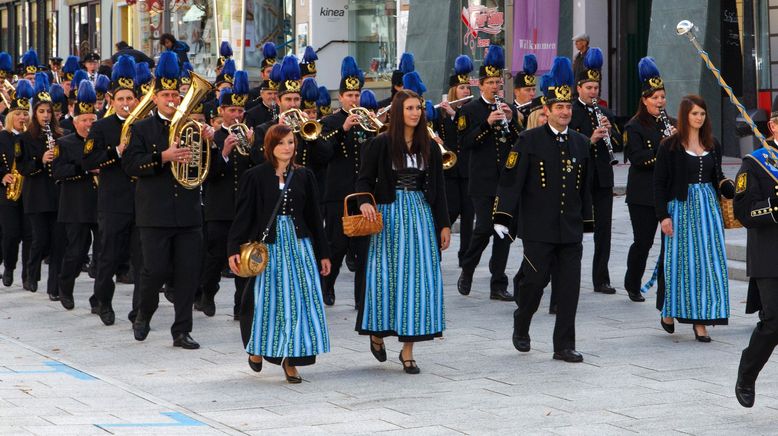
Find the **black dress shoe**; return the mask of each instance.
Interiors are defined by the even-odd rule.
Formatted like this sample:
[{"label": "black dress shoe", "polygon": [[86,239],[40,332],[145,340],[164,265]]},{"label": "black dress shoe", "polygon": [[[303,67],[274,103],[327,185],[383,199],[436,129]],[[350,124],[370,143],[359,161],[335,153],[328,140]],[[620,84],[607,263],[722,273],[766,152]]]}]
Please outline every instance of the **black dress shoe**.
[{"label": "black dress shoe", "polygon": [[38,283],[35,281],[30,281],[29,283],[28,281],[29,289],[27,289],[31,292],[37,292],[38,288]]},{"label": "black dress shoe", "polygon": [[516,349],[521,352],[529,352],[531,349],[531,342],[529,336],[522,336],[514,333],[512,337],[513,344]]},{"label": "black dress shoe", "polygon": [[13,270],[11,269],[6,269],[3,274],[2,279],[3,285],[7,287],[10,287],[13,283]]},{"label": "black dress shoe", "polygon": [[175,296],[174,291],[173,289],[166,286],[164,291],[164,295],[168,302],[169,301],[171,304],[175,304]]},{"label": "black dress shoe", "polygon": [[[374,357],[380,362],[385,362],[387,359],[385,344],[382,342],[380,343],[372,341],[374,337],[370,336],[370,350]],[[375,346],[380,345],[377,351]]]},{"label": "black dress shoe", "polygon": [[201,302],[201,309],[204,314],[209,317],[213,317],[215,314],[215,303],[213,297],[207,297],[204,293]]},{"label": "black dress shoe", "polygon": [[558,352],[554,352],[553,359],[558,360],[562,360],[566,362],[573,363],[583,362],[583,357],[580,353],[573,349],[566,349]]},{"label": "black dress shoe", "polygon": [[417,365],[415,360],[405,360],[401,351],[399,355],[399,359],[403,366],[403,370],[408,374],[420,374],[420,369]]},{"label": "black dress shoe", "polygon": [[104,325],[109,326],[114,324],[115,322],[115,313],[112,309],[108,308],[110,309],[101,309],[99,313],[99,316]]},{"label": "black dress shoe", "polygon": [[557,315],[558,308],[557,304],[550,304],[549,309],[549,314],[555,315],[556,313]]},{"label": "black dress shoe", "polygon": [[97,270],[96,262],[93,261],[89,263],[87,273],[89,278],[95,279],[96,277],[96,268]]},{"label": "black dress shoe", "polygon": [[182,333],[177,335],[172,344],[176,347],[180,347],[186,349],[196,349],[200,348],[200,344],[193,340],[189,333]]},{"label": "black dress shoe", "polygon": [[349,256],[347,255],[345,259],[345,263],[347,268],[350,272],[355,272],[356,270],[356,264],[355,259],[353,256]]},{"label": "black dress shoe", "polygon": [[506,290],[502,289],[500,290],[492,291],[490,294],[490,300],[507,301],[514,301],[514,296]]},{"label": "black dress shoe", "polygon": [[116,281],[117,283],[128,284],[134,284],[134,280],[132,276],[128,273],[122,273],[116,275]]},{"label": "black dress shoe", "polygon": [[248,359],[248,363],[251,369],[255,372],[261,372],[263,365],[263,361],[255,362],[251,360],[251,356],[249,356]]},{"label": "black dress shoe", "polygon": [[755,399],[755,387],[753,384],[749,385],[742,382],[739,379],[736,384],[735,391],[736,397],[738,401],[743,407],[750,408],[754,405]]},{"label": "black dress shoe", "polygon": [[711,342],[712,340],[710,336],[706,334],[707,335],[698,335],[697,331],[695,330],[693,325],[693,330],[695,335],[695,339],[700,342],[707,343]]},{"label": "black dress shoe", "polygon": [[100,310],[99,306],[95,305],[93,305],[92,307],[91,305],[90,313],[93,314],[98,314],[99,316]]},{"label": "black dress shoe", "polygon": [[595,286],[594,291],[595,292],[605,294],[615,294],[616,292],[615,288],[606,283],[601,285]]},{"label": "black dress shoe", "polygon": [[137,341],[144,341],[148,335],[150,330],[150,326],[148,322],[138,321],[137,318],[133,324],[133,330],[134,336]]},{"label": "black dress shoe", "polygon": [[68,310],[72,310],[74,307],[74,301],[72,297],[66,297],[60,296],[60,302],[63,307]]},{"label": "black dress shoe", "polygon": [[629,299],[634,302],[643,302],[646,300],[640,291],[635,292],[627,290],[628,295]]},{"label": "black dress shoe", "polygon": [[60,301],[60,296],[58,295],[52,294],[48,294],[48,296],[49,300],[53,302]]},{"label": "black dress shoe", "polygon": [[457,284],[458,292],[462,295],[466,296],[470,294],[472,283],[472,274],[467,273],[464,271],[462,271],[458,280]]},{"label": "black dress shoe", "polygon": [[322,294],[324,304],[328,306],[333,306],[335,302],[335,296],[334,292],[327,291]]},{"label": "black dress shoe", "polygon": [[670,334],[673,334],[674,332],[674,323],[666,324],[660,316],[660,324],[665,331]]}]

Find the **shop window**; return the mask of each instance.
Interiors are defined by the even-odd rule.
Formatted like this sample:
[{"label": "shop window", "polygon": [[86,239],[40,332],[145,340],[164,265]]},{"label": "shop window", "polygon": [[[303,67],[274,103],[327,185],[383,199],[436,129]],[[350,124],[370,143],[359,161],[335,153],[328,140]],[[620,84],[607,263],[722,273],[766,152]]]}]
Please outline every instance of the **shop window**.
[{"label": "shop window", "polygon": [[10,9],[4,8],[0,10],[0,50],[5,51],[11,51],[10,43],[9,38],[9,16],[8,14]]},{"label": "shop window", "polygon": [[71,39],[72,43],[70,52],[82,58],[86,53],[99,49],[101,42],[101,29],[100,6],[99,2],[95,2],[76,5],[70,8]]}]

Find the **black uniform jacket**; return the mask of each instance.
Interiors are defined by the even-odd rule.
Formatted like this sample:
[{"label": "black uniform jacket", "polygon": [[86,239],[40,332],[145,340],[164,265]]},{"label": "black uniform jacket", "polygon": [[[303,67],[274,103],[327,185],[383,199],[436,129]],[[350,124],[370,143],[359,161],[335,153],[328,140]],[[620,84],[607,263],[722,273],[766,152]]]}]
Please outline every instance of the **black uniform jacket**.
[{"label": "black uniform jacket", "polygon": [[115,114],[114,114],[106,118],[99,120],[92,125],[84,148],[83,165],[85,170],[100,169],[97,206],[99,212],[104,212],[130,214],[134,214],[134,207],[135,181],[126,174],[121,166],[121,161],[115,148],[119,145],[122,127],[124,122]]},{"label": "black uniform jacket", "polygon": [[47,150],[47,144],[43,137],[33,138],[28,131],[19,136],[21,147],[21,155],[17,164],[20,173],[25,177],[22,192],[25,213],[30,214],[57,211],[59,190],[55,183],[52,162],[44,164],[42,160],[43,155]]},{"label": "black uniform jacket", "polygon": [[448,178],[469,178],[469,160],[470,152],[462,150],[457,133],[457,127],[456,122],[458,115],[459,108],[452,119],[444,109],[438,107],[438,118],[434,124],[434,130],[440,136],[444,143],[444,147],[457,155],[457,163],[451,168],[444,171],[444,176]]},{"label": "black uniform jacket", "polygon": [[[238,254],[242,243],[260,240],[280,196],[279,181],[272,163],[266,162],[246,171],[240,183],[236,205],[235,217],[230,228],[228,242],[228,255]],[[297,238],[311,238],[317,259],[330,258],[329,247],[323,227],[323,221],[319,206],[318,190],[312,170],[298,166],[286,193],[286,201],[282,201],[278,213],[291,216],[294,222]],[[264,243],[274,243],[276,239],[276,220],[273,221]]]},{"label": "black uniform jacket", "polygon": [[64,223],[79,223],[88,224],[97,222],[97,187],[94,182],[93,174],[89,173],[83,166],[82,159],[85,148],[86,140],[75,132],[59,139],[58,142],[60,151],[58,156],[53,163],[53,175],[60,187],[58,221]]},{"label": "black uniform jacket", "polygon": [[233,219],[235,210],[235,201],[239,187],[240,180],[244,173],[254,165],[250,157],[241,155],[234,146],[226,162],[222,155],[224,143],[229,133],[223,126],[214,133],[214,146],[211,152],[211,163],[208,175],[204,184],[204,202],[205,221],[229,221]]},{"label": "black uniform jacket", "polygon": [[625,149],[625,158],[629,161],[630,165],[626,190],[626,203],[654,207],[653,179],[656,156],[660,143],[664,138],[663,133],[664,127],[659,119],[655,119],[650,126],[645,126],[637,118],[633,118],[626,124],[624,136]]},{"label": "black uniform jacket", "polygon": [[[657,156],[654,173],[654,186],[655,208],[657,217],[660,221],[670,217],[668,210],[668,202],[674,199],[685,201],[688,195],[688,187],[686,159],[687,154],[683,146],[679,142],[679,135],[675,134],[662,141]],[[721,166],[722,156],[721,146],[714,140],[715,174],[713,185],[717,195],[722,183],[725,179]],[[727,191],[734,191],[734,187],[728,184]]]},{"label": "black uniform jacket", "polygon": [[[595,168],[594,179],[593,181],[596,187],[614,187],[614,174],[606,145],[604,140],[600,140],[590,148],[590,155]],[[573,110],[572,117],[569,127],[590,138],[598,124],[598,121],[593,111],[589,111],[586,105],[583,104],[580,99],[576,98],[573,102]],[[603,114],[607,117],[611,124],[615,126],[615,120],[613,114],[605,108],[599,107]],[[612,145],[618,144],[619,140],[618,136],[609,131]]]},{"label": "black uniform jacket", "polygon": [[500,173],[505,164],[507,155],[520,132],[520,128],[517,124],[514,112],[509,123],[509,131],[504,141],[499,140],[501,136],[498,123],[491,127],[486,121],[492,110],[492,105],[488,103],[481,97],[476,97],[460,108],[457,118],[457,126],[459,142],[462,150],[470,153],[468,190],[471,196],[495,196]]},{"label": "black uniform jacket", "polygon": [[258,104],[246,111],[244,116],[245,124],[249,127],[255,127],[265,123],[272,120],[274,116],[270,109],[262,103],[262,100],[260,99]]},{"label": "black uniform jacket", "polygon": [[[0,133],[0,179],[10,172],[17,155],[21,155],[21,144],[18,135],[3,129]],[[18,207],[21,201],[12,201],[6,198],[6,185],[0,183],[0,206],[7,206]]]},{"label": "black uniform jacket", "polygon": [[74,125],[73,122],[73,117],[69,115],[64,115],[59,121],[59,125],[62,130],[67,133],[67,132],[71,132],[75,131]]},{"label": "black uniform jacket", "polygon": [[[358,180],[355,187],[357,192],[372,192],[378,204],[389,204],[395,201],[397,180],[394,171],[392,170],[391,145],[388,133],[382,133],[367,145],[363,156]],[[431,141],[429,166],[421,169],[427,171],[423,187],[424,195],[431,209],[437,230],[450,226],[445,190],[445,182],[443,174],[441,153],[438,147]],[[359,199],[360,204],[370,200],[363,197]]]},{"label": "black uniform jacket", "polygon": [[591,195],[592,171],[589,151],[590,143],[588,138],[568,128],[568,140],[563,143],[557,142],[555,134],[547,125],[522,132],[510,153],[501,177],[494,210],[494,222],[511,228],[511,233],[526,241],[531,241],[562,244],[581,242],[583,232],[590,230],[593,226]]},{"label": "black uniform jacket", "polygon": [[130,176],[137,177],[135,201],[136,225],[140,227],[187,227],[200,226],[202,222],[200,189],[187,189],[181,186],[172,175],[170,162],[162,164],[161,153],[169,147],[169,122],[162,119],[156,111],[152,116],[132,124],[130,143],[124,152],[121,160],[123,170]]},{"label": "black uniform jacket", "polygon": [[346,111],[340,110],[322,119],[323,130],[322,137],[328,141],[333,152],[327,166],[323,202],[342,202],[345,196],[355,192],[355,185],[359,174],[360,164],[360,158],[364,151],[365,145],[375,137],[374,133],[365,131],[359,126],[354,126],[347,132],[343,132],[343,124],[348,116]]}]

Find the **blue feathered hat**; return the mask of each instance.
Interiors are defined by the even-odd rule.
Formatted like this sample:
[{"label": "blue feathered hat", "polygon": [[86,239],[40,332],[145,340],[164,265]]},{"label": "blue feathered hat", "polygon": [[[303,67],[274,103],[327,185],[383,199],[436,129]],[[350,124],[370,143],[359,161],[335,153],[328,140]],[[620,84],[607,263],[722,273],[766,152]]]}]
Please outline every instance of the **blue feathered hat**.
[{"label": "blue feathered hat", "polygon": [[233,56],[233,51],[231,46],[228,41],[221,41],[219,52],[220,56],[217,60],[216,69],[222,68],[225,62]]},{"label": "blue feathered hat", "polygon": [[548,82],[544,93],[546,97],[546,104],[561,103],[568,103],[572,101],[573,94],[574,76],[570,59],[563,57],[555,57],[552,67],[548,75]]},{"label": "blue feathered hat", "polygon": [[268,75],[268,79],[263,81],[261,85],[260,90],[273,90],[277,91],[281,81],[284,79],[281,73],[281,65],[282,64],[278,63],[273,64],[270,72]]},{"label": "blue feathered hat", "polygon": [[279,84],[279,96],[286,93],[299,93],[302,85],[301,76],[297,57],[294,55],[286,55],[281,62],[281,74],[283,78]]},{"label": "blue feathered hat", "polygon": [[248,75],[246,71],[240,70],[235,72],[233,87],[223,89],[220,94],[219,101],[219,106],[225,107],[228,106],[234,106],[245,107],[248,100],[249,86]]},{"label": "blue feathered hat", "polygon": [[592,47],[588,49],[583,61],[584,69],[579,72],[577,79],[577,85],[581,85],[587,82],[601,82],[601,71],[603,64],[603,54],[600,48],[596,47]]},{"label": "blue feathered hat", "polygon": [[53,83],[51,86],[49,91],[52,101],[53,110],[56,112],[66,112],[68,103],[64,90],[60,84]]},{"label": "blue feathered hat", "polygon": [[154,91],[156,92],[168,90],[178,91],[180,83],[180,73],[177,54],[172,51],[165,51],[160,55],[155,72],[155,78]]},{"label": "blue feathered hat", "polygon": [[135,67],[135,78],[136,92],[140,95],[144,95],[149,92],[153,90],[154,83],[152,74],[150,70],[148,62],[138,62]]},{"label": "blue feathered hat", "polygon": [[358,67],[355,59],[351,56],[347,56],[342,60],[341,67],[341,78],[339,88],[341,93],[349,91],[361,91],[364,81],[364,76],[362,72]]},{"label": "blue feathered hat", "polygon": [[401,55],[397,70],[394,70],[391,78],[391,82],[393,86],[402,86],[403,82],[402,81],[405,74],[415,71],[415,59],[413,53],[406,52]]},{"label": "blue feathered hat", "polygon": [[414,92],[420,96],[422,96],[427,90],[419,75],[417,71],[415,71],[408,73],[403,76],[403,88]]},{"label": "blue feathered hat", "polygon": [[319,95],[318,86],[314,78],[309,77],[304,79],[303,78],[301,89],[300,91],[302,103],[301,109],[315,109],[316,105]]},{"label": "blue feathered hat", "polygon": [[272,42],[266,42],[262,47],[263,58],[261,62],[261,69],[265,69],[267,67],[272,66],[276,63],[277,59],[277,52],[275,44]]},{"label": "blue feathered hat", "polygon": [[39,104],[44,103],[51,103],[52,101],[49,91],[50,84],[49,83],[48,75],[44,72],[40,72],[35,74],[34,83],[33,108]]},{"label": "blue feathered hat", "polygon": [[118,91],[125,89],[135,92],[135,78],[136,66],[134,58],[128,55],[120,55],[113,67],[111,77],[111,89],[114,94]]},{"label": "blue feathered hat", "polygon": [[378,109],[378,105],[375,93],[369,89],[364,89],[360,95],[359,106],[369,109],[374,111]]},{"label": "blue feathered hat", "polygon": [[106,76],[102,74],[98,74],[95,80],[94,87],[94,92],[95,90],[97,101],[105,99],[105,94],[109,91],[110,83],[110,79]]},{"label": "blue feathered hat", "polygon": [[191,63],[186,60],[182,65],[180,79],[181,85],[186,85],[191,84],[192,80],[191,79],[190,72],[193,71],[193,67]]},{"label": "blue feathered hat", "polygon": [[236,67],[234,59],[227,59],[223,65],[221,71],[217,76],[215,82],[216,87],[224,83],[228,83],[232,85],[234,82],[234,76],[236,71]]},{"label": "blue feathered hat", "polygon": [[9,53],[4,52],[0,52],[0,79],[4,79],[9,78],[12,76],[14,68],[13,67],[13,62],[12,58]]},{"label": "blue feathered hat", "polygon": [[449,88],[461,85],[469,85],[470,81],[470,73],[473,71],[474,67],[472,60],[468,55],[460,55],[455,59],[454,68],[454,74],[449,79]]},{"label": "blue feathered hat", "polygon": [[307,46],[304,52],[303,57],[300,63],[300,72],[302,77],[311,75],[315,76],[317,73],[315,61],[319,59],[315,51],[312,46]]},{"label": "blue feathered hat", "polygon": [[74,73],[73,78],[71,82],[71,88],[68,97],[69,99],[74,100],[76,99],[77,89],[80,83],[84,80],[89,80],[88,74],[85,70],[79,69]]},{"label": "blue feathered hat", "polygon": [[316,104],[319,109],[320,116],[325,116],[331,114],[332,111],[331,106],[331,98],[327,89],[325,86],[319,86],[318,91],[318,96]]},{"label": "blue feathered hat", "polygon": [[425,114],[428,124],[430,125],[436,121],[438,117],[438,113],[435,107],[434,108],[434,103],[430,100],[426,100],[424,103],[425,110]]},{"label": "blue feathered hat", "polygon": [[525,55],[523,61],[523,69],[514,76],[514,88],[535,87],[537,84],[537,79],[535,75],[538,67],[537,59],[535,55],[531,53]]},{"label": "blue feathered hat", "polygon": [[78,88],[76,103],[74,106],[74,117],[81,115],[96,114],[95,104],[97,97],[95,89],[92,83],[88,80],[81,82]]},{"label": "blue feathered hat", "polygon": [[62,67],[62,72],[64,75],[64,81],[72,81],[75,73],[79,68],[79,57],[71,55],[66,58],[66,59]]},{"label": "blue feathered hat", "polygon": [[9,110],[10,111],[18,110],[29,111],[34,94],[34,90],[31,82],[26,79],[20,79],[16,84],[15,94],[11,102]]},{"label": "blue feathered hat", "polygon": [[483,65],[479,69],[479,78],[482,79],[497,77],[501,77],[505,66],[505,58],[503,46],[493,45],[489,45],[486,55],[483,61]]},{"label": "blue feathered hat", "polygon": [[30,49],[23,54],[21,60],[24,67],[24,74],[34,74],[38,72],[40,63],[37,53],[34,49]]},{"label": "blue feathered hat", "polygon": [[658,90],[665,90],[664,85],[658,68],[653,57],[644,57],[639,61],[638,68],[639,77],[641,82],[641,91],[643,96],[648,96]]}]

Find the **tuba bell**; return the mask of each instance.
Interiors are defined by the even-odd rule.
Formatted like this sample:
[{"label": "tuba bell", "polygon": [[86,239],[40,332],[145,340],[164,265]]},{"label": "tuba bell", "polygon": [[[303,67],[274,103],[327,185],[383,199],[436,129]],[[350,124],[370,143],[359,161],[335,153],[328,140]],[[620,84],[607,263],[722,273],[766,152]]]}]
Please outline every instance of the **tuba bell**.
[{"label": "tuba bell", "polygon": [[131,125],[135,122],[146,117],[154,106],[153,97],[153,89],[145,94],[135,108],[128,115],[123,124],[120,136],[120,143],[128,147],[131,137]]},{"label": "tuba bell", "polygon": [[349,115],[357,115],[360,127],[367,132],[382,133],[388,130],[388,124],[383,123],[367,109],[363,107],[354,107],[348,110]]},{"label": "tuba bell", "polygon": [[[444,170],[448,170],[452,168],[456,165],[457,161],[457,155],[453,152],[447,149],[440,144],[436,142],[440,150],[442,158],[442,166]],[[430,138],[434,140],[438,135],[430,126],[427,126],[428,133]]]},{"label": "tuba bell", "polygon": [[287,125],[292,128],[294,133],[299,133],[304,140],[309,141],[316,140],[320,135],[322,130],[322,126],[317,120],[308,120],[304,113],[299,108],[293,108],[282,112],[279,116],[279,118],[283,117]]},{"label": "tuba bell", "polygon": [[248,137],[249,129],[246,124],[242,123],[236,123],[227,128],[230,133],[236,136],[237,140],[235,147],[239,154],[245,156],[249,156],[251,150],[252,144],[249,142]]},{"label": "tuba bell", "polygon": [[194,189],[201,186],[207,176],[210,164],[210,141],[201,136],[201,132],[204,125],[190,118],[191,112],[214,87],[201,76],[193,72],[189,72],[193,83],[184,95],[182,100],[170,122],[169,139],[169,145],[179,141],[178,147],[190,149],[191,159],[187,162],[171,162],[171,172],[180,185],[187,189]]}]

